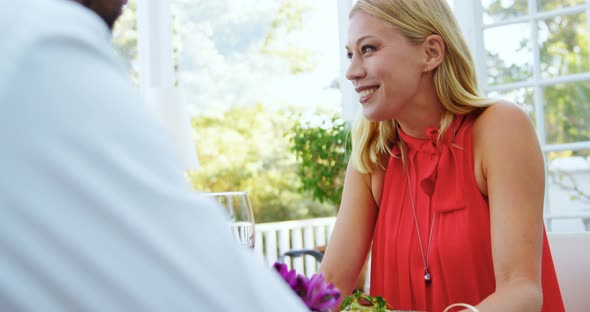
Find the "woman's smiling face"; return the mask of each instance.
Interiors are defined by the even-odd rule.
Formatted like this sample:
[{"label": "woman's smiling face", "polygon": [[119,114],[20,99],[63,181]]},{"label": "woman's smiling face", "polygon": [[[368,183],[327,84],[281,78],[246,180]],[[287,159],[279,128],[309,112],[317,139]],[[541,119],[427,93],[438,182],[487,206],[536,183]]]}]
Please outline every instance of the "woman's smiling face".
[{"label": "woman's smiling face", "polygon": [[391,25],[386,22],[365,13],[356,11],[351,17],[348,35],[347,53],[350,59],[350,64],[345,77],[351,80],[359,96],[363,109],[363,114],[368,120],[381,121],[399,117],[406,109],[410,107],[419,94],[424,76],[426,56],[422,44],[412,43]]}]

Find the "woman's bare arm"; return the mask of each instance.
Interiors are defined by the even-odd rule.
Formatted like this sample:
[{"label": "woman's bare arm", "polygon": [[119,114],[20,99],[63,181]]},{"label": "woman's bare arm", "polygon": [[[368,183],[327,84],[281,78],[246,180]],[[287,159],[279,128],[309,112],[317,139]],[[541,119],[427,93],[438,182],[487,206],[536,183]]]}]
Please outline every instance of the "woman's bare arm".
[{"label": "woman's bare arm", "polygon": [[320,266],[320,271],[326,275],[327,280],[334,283],[340,290],[345,297],[352,292],[360,272],[365,262],[371,243],[377,212],[377,208],[372,191],[370,174],[362,174],[354,168],[351,162],[349,162],[346,173],[342,200],[336,223],[328,243],[325,255]]},{"label": "woman's bare arm", "polygon": [[479,311],[540,311],[542,304],[541,269],[541,260],[543,236],[543,205],[545,181],[543,156],[533,126],[526,114],[513,104],[502,102],[489,107],[477,120],[474,130],[474,154],[476,161],[476,177],[483,178],[484,193],[488,195],[490,207],[491,233],[493,260],[496,282],[496,291],[478,305]]}]

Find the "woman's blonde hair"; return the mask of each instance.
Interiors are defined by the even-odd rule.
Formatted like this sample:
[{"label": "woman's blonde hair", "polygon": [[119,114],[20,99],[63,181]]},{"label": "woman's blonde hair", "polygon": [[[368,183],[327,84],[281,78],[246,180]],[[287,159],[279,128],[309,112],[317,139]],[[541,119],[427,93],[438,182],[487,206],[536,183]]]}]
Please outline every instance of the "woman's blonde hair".
[{"label": "woman's blonde hair", "polygon": [[[439,139],[452,122],[454,115],[465,115],[480,110],[495,101],[480,96],[477,89],[477,80],[472,57],[456,20],[445,0],[358,0],[350,13],[350,17],[357,12],[363,12],[389,23],[413,43],[420,44],[430,35],[436,34],[441,36],[445,43],[445,54],[442,62],[434,71],[434,81],[437,97],[444,107],[439,134]],[[392,150],[395,145],[399,147],[402,159],[405,159],[405,146],[402,140],[398,140],[398,124],[396,120],[377,122],[369,121],[361,115],[354,126],[352,132],[352,160],[356,169],[363,173],[371,173],[378,169],[383,170],[387,164],[388,155],[392,155]]]}]

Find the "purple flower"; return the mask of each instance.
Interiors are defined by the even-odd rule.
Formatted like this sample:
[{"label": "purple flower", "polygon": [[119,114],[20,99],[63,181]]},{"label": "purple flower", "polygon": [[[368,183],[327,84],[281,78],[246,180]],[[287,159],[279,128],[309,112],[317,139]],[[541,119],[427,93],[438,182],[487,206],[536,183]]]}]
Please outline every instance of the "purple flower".
[{"label": "purple flower", "polygon": [[291,288],[295,288],[296,287],[298,282],[297,283],[296,277],[297,279],[297,274],[295,270],[288,270],[287,265],[283,263],[275,262],[274,266],[273,266],[275,269],[282,277],[288,284]]},{"label": "purple flower", "polygon": [[314,274],[308,281],[306,294],[303,298],[306,305],[313,311],[328,312],[333,311],[337,311],[338,305],[338,301],[341,295],[338,289],[331,283],[327,283],[323,274]]},{"label": "purple flower", "polygon": [[273,266],[281,276],[294,291],[304,302],[311,311],[326,312],[338,311],[338,301],[341,295],[338,289],[331,283],[327,283],[323,274],[315,274],[309,279],[293,270],[288,270],[287,265],[276,262]]}]

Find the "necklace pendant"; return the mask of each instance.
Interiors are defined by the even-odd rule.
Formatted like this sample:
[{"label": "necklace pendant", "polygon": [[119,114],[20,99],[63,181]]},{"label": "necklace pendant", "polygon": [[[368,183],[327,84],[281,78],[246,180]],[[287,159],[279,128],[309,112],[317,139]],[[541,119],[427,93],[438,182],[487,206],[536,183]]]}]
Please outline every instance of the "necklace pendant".
[{"label": "necklace pendant", "polygon": [[431,275],[428,270],[429,269],[425,269],[424,278],[426,284],[430,284],[431,282]]}]

